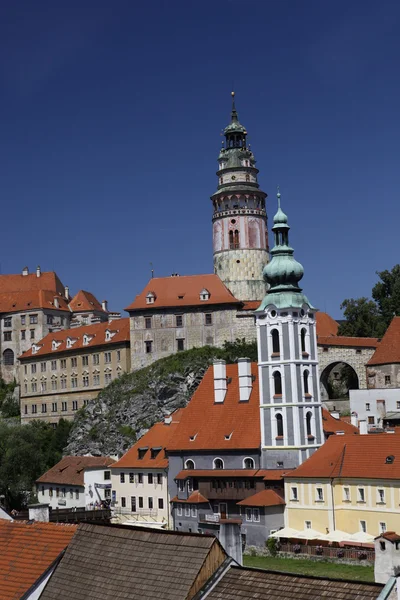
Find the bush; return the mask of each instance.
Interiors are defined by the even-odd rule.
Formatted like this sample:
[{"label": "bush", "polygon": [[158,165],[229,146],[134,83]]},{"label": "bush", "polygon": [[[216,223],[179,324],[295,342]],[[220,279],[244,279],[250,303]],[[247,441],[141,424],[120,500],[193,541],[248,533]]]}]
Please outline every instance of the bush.
[{"label": "bush", "polygon": [[269,537],[266,542],[266,545],[269,552],[272,557],[276,556],[279,550],[279,543],[277,539],[278,538]]}]

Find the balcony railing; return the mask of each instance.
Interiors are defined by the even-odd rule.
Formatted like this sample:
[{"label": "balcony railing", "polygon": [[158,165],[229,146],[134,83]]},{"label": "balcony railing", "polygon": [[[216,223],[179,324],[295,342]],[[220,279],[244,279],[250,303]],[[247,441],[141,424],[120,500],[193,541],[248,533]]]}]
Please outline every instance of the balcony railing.
[{"label": "balcony railing", "polygon": [[113,515],[127,515],[145,517],[149,517],[154,518],[158,516],[158,509],[136,509],[134,512],[131,507],[113,507],[112,510]]},{"label": "balcony railing", "polygon": [[213,513],[215,514],[203,513],[199,512],[199,522],[206,523],[212,523],[219,524],[221,517],[221,513]]}]

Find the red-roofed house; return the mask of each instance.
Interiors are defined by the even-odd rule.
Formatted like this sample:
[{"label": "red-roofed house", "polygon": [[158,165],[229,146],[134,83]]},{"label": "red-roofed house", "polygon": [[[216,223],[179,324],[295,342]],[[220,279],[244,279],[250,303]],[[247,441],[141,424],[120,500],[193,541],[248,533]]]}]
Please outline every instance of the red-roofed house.
[{"label": "red-roofed house", "polygon": [[69,308],[72,313],[73,311],[73,319],[71,323],[71,326],[85,325],[99,322],[108,321],[109,316],[107,302],[105,299],[101,304],[94,295],[87,291],[80,290],[72,299],[69,303]]}]

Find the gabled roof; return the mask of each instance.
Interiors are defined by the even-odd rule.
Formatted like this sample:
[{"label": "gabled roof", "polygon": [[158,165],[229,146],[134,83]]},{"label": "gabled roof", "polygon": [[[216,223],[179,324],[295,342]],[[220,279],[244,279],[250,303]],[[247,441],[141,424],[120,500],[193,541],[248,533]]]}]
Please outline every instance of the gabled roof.
[{"label": "gabled roof", "polygon": [[319,312],[319,310],[316,314],[316,328],[317,336],[322,336],[326,337],[331,336],[336,336],[339,326],[337,321],[333,319],[330,315],[324,312]]},{"label": "gabled roof", "polygon": [[168,451],[179,450],[207,450],[258,449],[261,443],[259,421],[259,392],[257,364],[252,362],[253,386],[249,401],[245,402],[239,402],[238,365],[226,365],[226,374],[229,381],[224,403],[214,403],[214,383],[213,366],[209,367],[204,377],[182,415],[179,427],[167,447]]},{"label": "gabled roof", "polygon": [[0,287],[1,293],[6,293],[46,290],[51,291],[57,294],[64,294],[65,289],[63,285],[55,272],[42,272],[38,278],[36,272],[32,273],[27,275],[17,274],[8,274],[0,275]]},{"label": "gabled roof", "polygon": [[252,507],[268,507],[272,506],[285,505],[284,499],[280,496],[273,490],[266,489],[259,492],[237,503],[238,505]]},{"label": "gabled roof", "polygon": [[[68,304],[64,296],[50,290],[35,290],[15,292],[8,292],[4,293],[0,292],[0,313],[7,313],[27,311],[38,309],[45,309],[63,311],[69,312]],[[55,297],[58,301],[58,307],[55,306]]]},{"label": "gabled roof", "polygon": [[312,478],[335,478],[388,479],[400,479],[400,435],[383,433],[378,435],[369,434],[361,435],[338,435],[330,436],[326,442],[308,459],[296,469],[288,473],[285,478],[289,479]]},{"label": "gabled roof", "polygon": [[17,600],[35,583],[57,558],[70,542],[77,528],[76,525],[55,524],[51,523],[14,521],[0,520],[0,539],[1,543],[0,564],[0,596],[2,600]]},{"label": "gabled roof", "polygon": [[[152,310],[167,307],[174,307],[205,306],[224,304],[242,304],[231,293],[216,274],[207,274],[205,275],[177,276],[150,279],[145,288],[125,310],[132,312],[139,310]],[[205,289],[211,294],[208,300],[200,300],[200,293]],[[146,301],[146,297],[151,291],[155,297],[154,302],[149,305]]]},{"label": "gabled roof", "polygon": [[49,483],[63,485],[73,485],[84,486],[84,469],[109,467],[115,462],[113,458],[107,457],[71,456],[66,456],[53,467],[41,476],[37,481],[37,483]]},{"label": "gabled roof", "polygon": [[327,409],[322,408],[322,413],[323,425],[324,433],[327,435],[339,432],[343,432],[349,434],[359,434],[359,429],[346,421],[342,419],[337,419],[331,415]]},{"label": "gabled roof", "polygon": [[180,499],[176,496],[170,501],[172,502],[185,503],[191,503],[200,504],[209,503],[209,500],[198,491],[200,490],[194,490],[191,494],[186,500],[184,499]]},{"label": "gabled roof", "polygon": [[102,305],[96,298],[94,295],[87,291],[81,290],[73,297],[69,304],[70,311],[77,313],[89,311],[91,312],[95,311],[99,311],[104,313],[107,312],[103,310]]},{"label": "gabled roof", "polygon": [[[73,328],[50,333],[34,345],[39,349],[34,353],[32,353],[32,348],[23,353],[19,358],[22,359],[35,357],[42,357],[46,355],[56,355],[65,352],[74,352],[78,349],[92,349],[97,346],[109,345],[126,342],[130,342],[129,318],[115,320],[110,323],[106,322]],[[107,330],[114,334],[109,340],[105,339]],[[67,342],[68,338],[75,340],[71,347],[67,347]],[[86,338],[87,344],[84,343],[85,333],[88,337]],[[53,349],[53,341],[57,343]]]},{"label": "gabled roof", "polygon": [[375,348],[379,347],[380,341],[378,338],[349,337],[343,336],[330,336],[326,337],[322,336],[317,336],[317,344],[322,346],[326,345],[328,346],[368,348]]},{"label": "gabled roof", "polygon": [[[112,466],[112,468],[166,468],[168,465],[168,459],[165,453],[165,449],[173,435],[175,434],[183,409],[179,409],[171,415],[172,421],[169,425],[164,422],[157,423],[143,436],[116,462]],[[152,458],[152,449],[160,449],[154,458]],[[139,450],[142,450],[142,458],[139,458]]]},{"label": "gabled roof", "polygon": [[192,598],[227,557],[216,538],[212,536],[151,529],[137,527],[93,525],[84,523],[80,525],[64,556],[50,579],[41,596],[41,600],[86,600],[90,598],[100,598],[104,600],[147,600],[184,600]]},{"label": "gabled roof", "polygon": [[369,366],[387,364],[400,363],[400,317],[394,317],[391,322],[388,328],[374,354],[367,364]]}]

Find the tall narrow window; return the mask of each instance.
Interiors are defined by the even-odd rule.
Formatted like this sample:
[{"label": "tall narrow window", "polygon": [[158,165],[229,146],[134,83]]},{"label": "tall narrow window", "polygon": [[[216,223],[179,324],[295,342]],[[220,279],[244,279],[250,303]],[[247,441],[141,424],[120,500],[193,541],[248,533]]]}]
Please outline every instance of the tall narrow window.
[{"label": "tall narrow window", "polygon": [[282,395],[282,381],[281,374],[279,371],[275,371],[273,374],[274,382],[274,394],[277,395]]},{"label": "tall narrow window", "polygon": [[239,242],[239,232],[240,231],[236,230],[234,232],[234,248],[237,249],[240,247]]},{"label": "tall narrow window", "polygon": [[276,420],[277,436],[279,437],[283,437],[284,433],[283,432],[283,419],[282,414],[278,413],[276,416]]},{"label": "tall narrow window", "polygon": [[305,370],[303,373],[304,390],[304,394],[309,394],[309,389],[308,382],[309,374],[308,370]]},{"label": "tall narrow window", "polygon": [[229,247],[230,249],[234,249],[234,235],[232,230],[230,230],[229,233]]},{"label": "tall narrow window", "polygon": [[301,330],[301,349],[302,353],[306,353],[306,330],[307,329],[303,328]]},{"label": "tall narrow window", "polygon": [[311,412],[307,412],[306,417],[306,426],[307,436],[312,436],[312,429],[311,424],[312,414]]},{"label": "tall narrow window", "polygon": [[279,354],[280,352],[280,347],[279,332],[276,328],[271,331],[272,343],[272,350],[273,354]]}]

